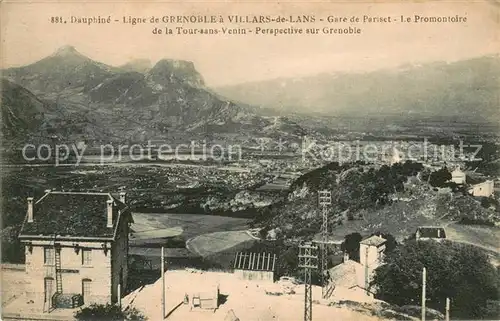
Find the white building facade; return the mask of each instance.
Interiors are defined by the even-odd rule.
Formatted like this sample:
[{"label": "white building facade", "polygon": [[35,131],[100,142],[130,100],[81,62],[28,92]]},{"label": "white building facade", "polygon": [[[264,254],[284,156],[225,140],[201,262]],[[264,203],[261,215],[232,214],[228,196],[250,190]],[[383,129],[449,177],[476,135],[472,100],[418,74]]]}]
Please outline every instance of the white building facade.
[{"label": "white building facade", "polygon": [[48,312],[55,307],[55,301],[57,296],[78,297],[80,302],[76,305],[96,303],[101,304],[117,302],[127,285],[128,267],[127,263],[129,224],[133,221],[130,212],[125,204],[125,194],[121,195],[120,200],[107,193],[78,193],[48,192],[36,202],[32,199],[28,199],[28,212],[19,237],[25,246],[26,264],[26,278],[29,282],[25,296],[36,305],[43,306],[43,310]]}]

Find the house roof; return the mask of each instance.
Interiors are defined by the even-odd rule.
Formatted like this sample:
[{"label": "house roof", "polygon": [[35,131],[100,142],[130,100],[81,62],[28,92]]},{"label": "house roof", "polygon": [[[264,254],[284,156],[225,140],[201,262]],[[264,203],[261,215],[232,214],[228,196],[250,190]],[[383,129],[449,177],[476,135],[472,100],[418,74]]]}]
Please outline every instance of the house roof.
[{"label": "house roof", "polygon": [[422,226],[417,228],[417,231],[420,232],[420,237],[423,238],[438,238],[438,229],[439,231],[439,238],[446,238],[445,230],[443,227],[435,226]]},{"label": "house roof", "polygon": [[374,235],[360,242],[360,244],[362,244],[372,246],[379,246],[385,243],[386,241],[386,239],[376,235]]},{"label": "house roof", "polygon": [[473,185],[472,184],[472,188],[479,187],[485,187],[491,185],[493,186],[494,184],[495,183],[491,180],[487,180],[480,182]]},{"label": "house roof", "polygon": [[359,285],[358,279],[359,280],[358,276],[362,271],[363,266],[359,263],[353,260],[349,260],[345,262],[335,266],[328,271],[330,280],[332,282],[334,282],[335,286],[339,286],[347,288],[351,288]]},{"label": "house roof", "polygon": [[[118,225],[118,222],[126,217],[132,221],[132,218],[127,206],[121,202],[109,193],[60,192],[50,191],[33,204],[33,222],[27,222],[27,214],[20,233],[20,238],[36,238],[57,237],[62,239],[79,237],[82,238],[110,238],[114,239]],[[107,201],[112,199],[113,203],[112,227],[107,227]]]}]

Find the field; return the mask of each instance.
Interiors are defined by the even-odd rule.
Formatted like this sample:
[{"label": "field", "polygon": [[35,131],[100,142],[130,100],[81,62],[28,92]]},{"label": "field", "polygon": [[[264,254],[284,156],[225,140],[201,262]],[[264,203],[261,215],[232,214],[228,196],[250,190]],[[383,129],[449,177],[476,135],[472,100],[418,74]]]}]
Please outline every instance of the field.
[{"label": "field", "polygon": [[[162,232],[170,232],[168,236],[182,235],[185,239],[189,239],[206,234],[221,231],[234,231],[243,230],[248,227],[249,219],[213,215],[191,214],[163,213],[139,213],[133,212],[134,223],[131,228],[137,232],[153,232],[157,231]],[[156,237],[167,237],[160,234]]]},{"label": "field", "polygon": [[500,264],[500,251],[499,247],[500,241],[500,228],[487,226],[466,225],[456,224],[454,223],[447,226],[445,229],[448,239],[455,242],[469,244],[476,246],[484,250],[490,257],[493,264],[498,265]]},{"label": "field", "polygon": [[224,231],[222,232],[217,232],[201,235],[189,240],[186,245],[189,250],[203,257],[207,257],[219,253],[229,250],[236,247],[241,244],[250,242],[254,240],[247,231]]},{"label": "field", "polygon": [[154,213],[133,213],[134,223],[131,227],[133,231],[130,241],[130,253],[141,256],[150,262],[156,269],[161,255],[159,247],[163,246],[167,247],[165,254],[171,266],[176,268],[189,267],[208,267],[227,268],[234,256],[234,251],[250,246],[254,240],[247,232],[249,219],[227,217],[225,216],[189,214]]}]

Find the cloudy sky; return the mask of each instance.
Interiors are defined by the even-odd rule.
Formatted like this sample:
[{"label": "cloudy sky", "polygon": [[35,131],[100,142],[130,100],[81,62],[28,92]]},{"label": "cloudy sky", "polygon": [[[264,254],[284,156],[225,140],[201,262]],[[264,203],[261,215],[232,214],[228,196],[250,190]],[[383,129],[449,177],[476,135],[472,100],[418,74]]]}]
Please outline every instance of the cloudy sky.
[{"label": "cloudy sky", "polygon": [[[474,57],[500,53],[500,6],[492,2],[464,1],[429,3],[363,2],[307,3],[301,2],[284,4],[219,2],[183,4],[172,2],[135,1],[127,4],[90,2],[86,4],[72,3],[16,3],[2,3],[1,30],[1,62],[3,67],[17,66],[31,63],[53,53],[59,46],[72,45],[80,52],[96,60],[113,65],[120,65],[132,59],[147,58],[154,63],[163,58],[191,60],[210,86],[215,86],[282,77],[293,77],[323,72],[350,71],[360,72],[409,64],[418,64],[433,61],[454,61]],[[396,22],[389,24],[375,23],[355,25],[363,31],[358,35],[284,35],[276,37],[269,35],[219,35],[205,36],[153,35],[151,31],[155,25],[132,25],[120,23],[106,25],[50,24],[50,16],[61,16],[68,19],[72,16],[109,16],[121,20],[123,16],[146,17],[148,16],[211,14],[225,16],[229,14],[250,15],[315,15],[317,19],[332,16],[390,16],[394,19],[402,15],[412,17],[416,14],[424,16],[467,16],[467,23],[406,23]],[[317,22],[312,25],[292,25],[296,27],[327,27],[327,22]],[[279,27],[288,27],[292,24],[283,24]],[[162,28],[166,25],[161,23],[157,25]]]}]

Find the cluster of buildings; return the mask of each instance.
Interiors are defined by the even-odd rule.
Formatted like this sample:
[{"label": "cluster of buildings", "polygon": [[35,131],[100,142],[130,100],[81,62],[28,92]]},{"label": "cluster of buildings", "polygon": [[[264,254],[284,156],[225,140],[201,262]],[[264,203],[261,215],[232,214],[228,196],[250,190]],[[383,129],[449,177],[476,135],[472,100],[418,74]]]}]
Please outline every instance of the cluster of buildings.
[{"label": "cluster of buildings", "polygon": [[494,180],[487,180],[473,184],[467,185],[467,174],[458,167],[451,172],[451,182],[452,182],[458,185],[464,186],[468,186],[467,190],[470,195],[477,197],[489,197],[493,195],[494,191]]}]

